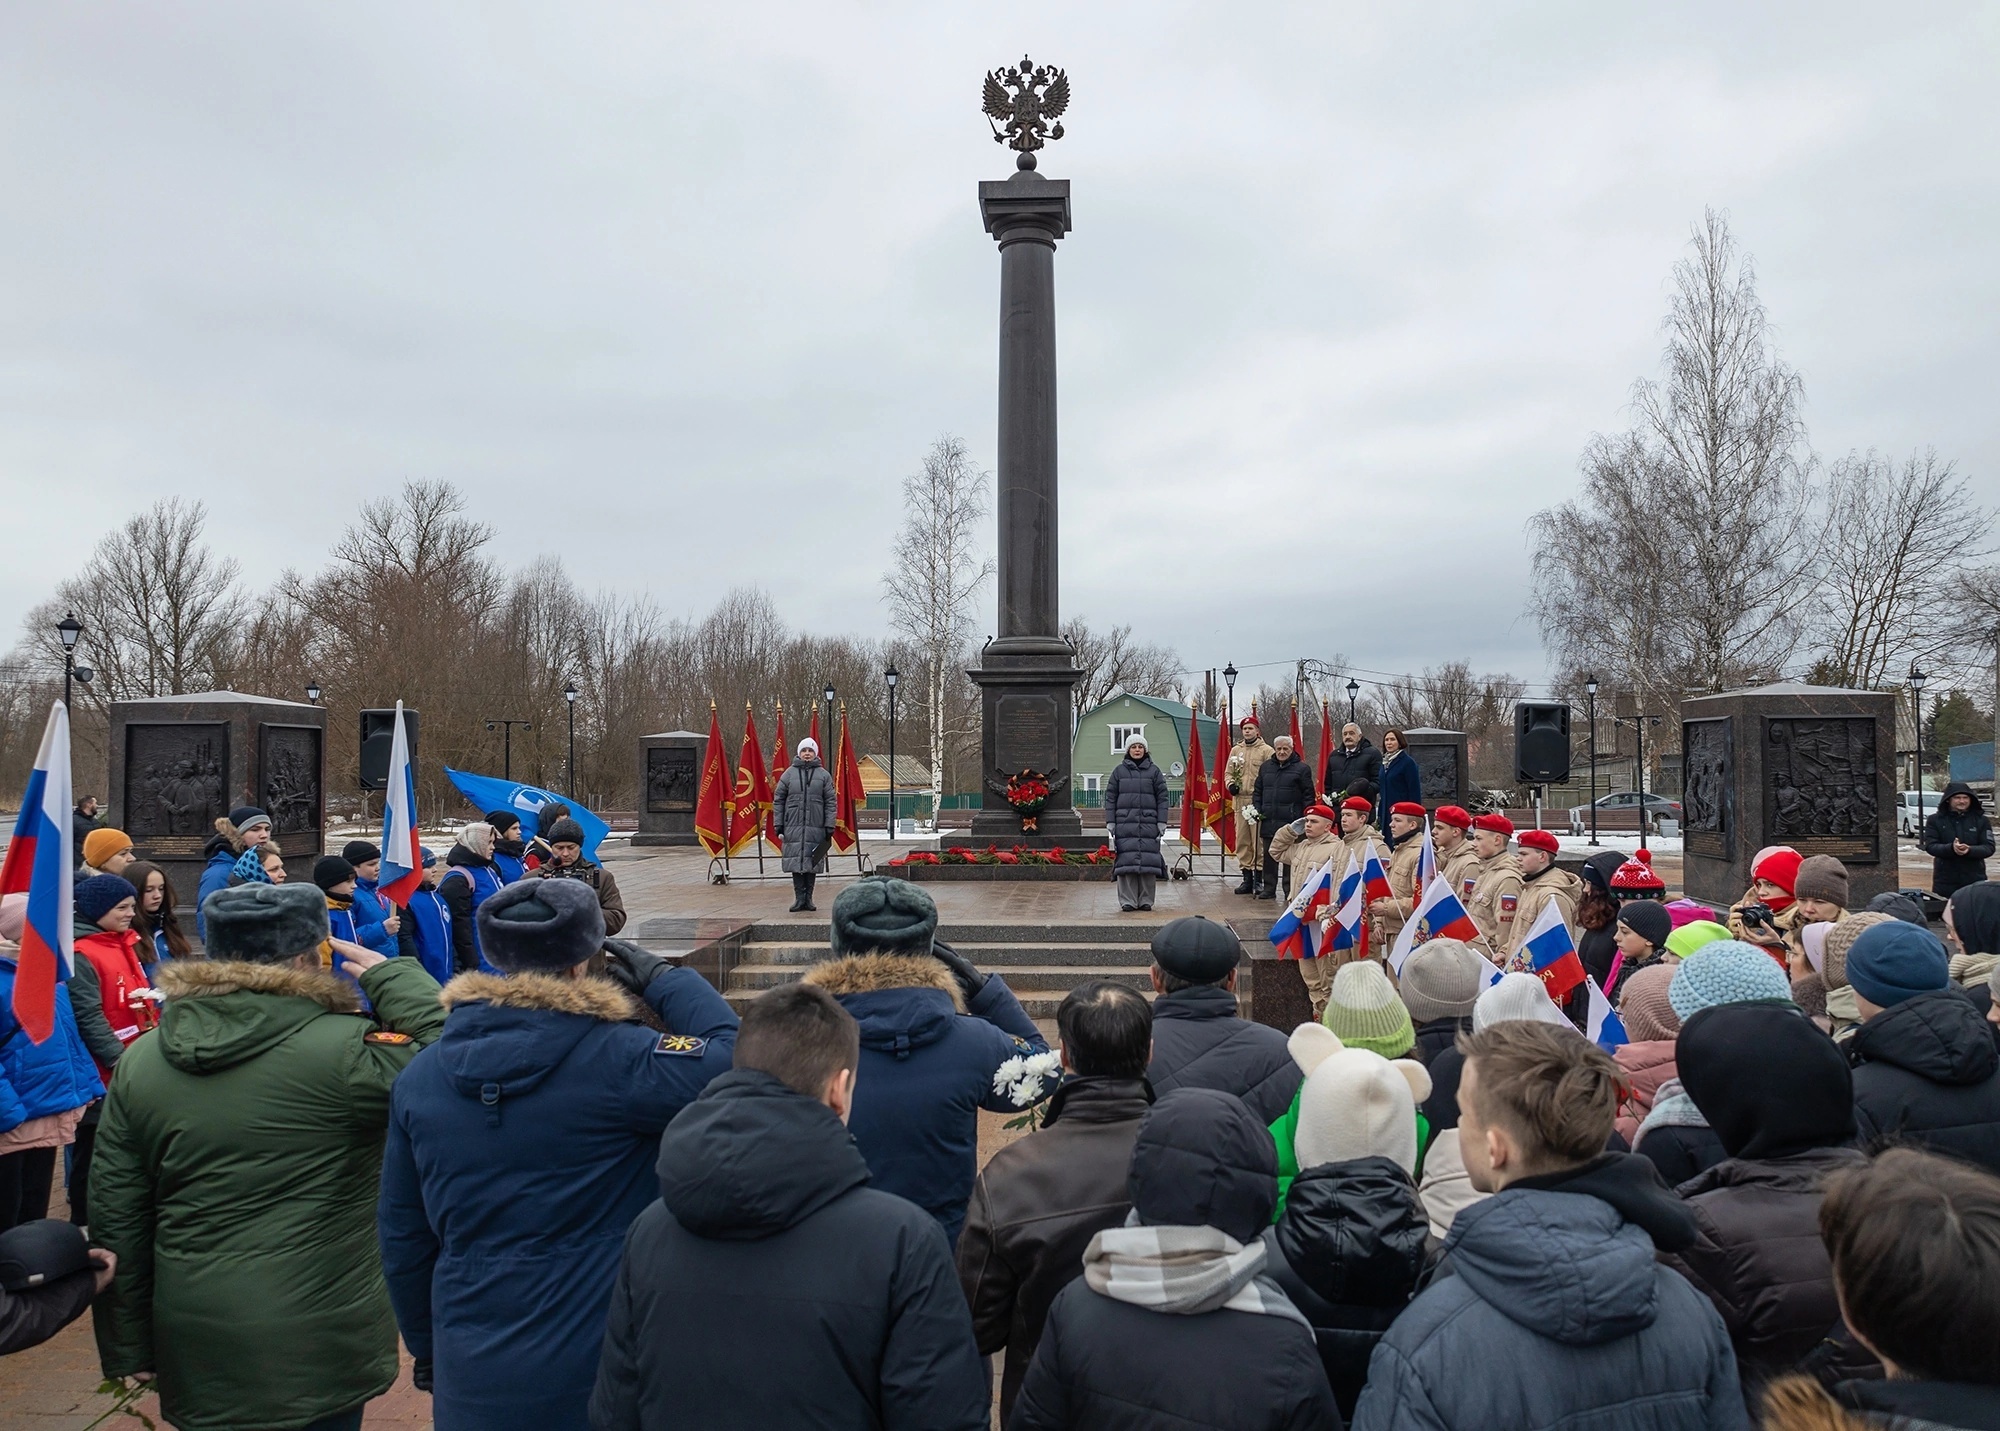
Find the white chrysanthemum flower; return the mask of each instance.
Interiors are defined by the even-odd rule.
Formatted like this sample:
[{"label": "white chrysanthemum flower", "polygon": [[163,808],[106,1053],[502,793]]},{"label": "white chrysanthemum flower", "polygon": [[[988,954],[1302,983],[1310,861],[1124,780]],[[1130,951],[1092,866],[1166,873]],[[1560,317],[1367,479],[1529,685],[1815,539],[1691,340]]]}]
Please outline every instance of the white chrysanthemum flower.
[{"label": "white chrysanthemum flower", "polygon": [[1003,1062],[995,1071],[992,1087],[995,1093],[1005,1093],[1021,1076],[1025,1070],[1026,1060],[1019,1056],[1014,1056]]}]

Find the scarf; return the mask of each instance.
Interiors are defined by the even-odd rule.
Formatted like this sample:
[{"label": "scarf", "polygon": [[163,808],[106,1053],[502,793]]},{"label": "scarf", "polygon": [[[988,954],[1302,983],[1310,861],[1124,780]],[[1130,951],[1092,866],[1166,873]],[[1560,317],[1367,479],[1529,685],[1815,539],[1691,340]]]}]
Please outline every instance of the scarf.
[{"label": "scarf", "polygon": [[1635,1151],[1650,1130],[1661,1126],[1708,1127],[1708,1122],[1689,1095],[1684,1092],[1680,1079],[1674,1078],[1662,1083],[1656,1091],[1652,1108],[1640,1125],[1632,1142]]},{"label": "scarf", "polygon": [[244,883],[272,883],[263,865],[256,848],[244,852],[234,863],[231,869],[232,877]]},{"label": "scarf", "polygon": [[1115,1300],[1167,1314],[1192,1315],[1223,1309],[1290,1318],[1310,1328],[1310,1324],[1274,1282],[1260,1275],[1269,1253],[1261,1238],[1245,1246],[1218,1229],[1205,1226],[1146,1226],[1137,1224],[1134,1211],[1124,1227],[1095,1233],[1084,1255],[1084,1279],[1091,1290]]}]

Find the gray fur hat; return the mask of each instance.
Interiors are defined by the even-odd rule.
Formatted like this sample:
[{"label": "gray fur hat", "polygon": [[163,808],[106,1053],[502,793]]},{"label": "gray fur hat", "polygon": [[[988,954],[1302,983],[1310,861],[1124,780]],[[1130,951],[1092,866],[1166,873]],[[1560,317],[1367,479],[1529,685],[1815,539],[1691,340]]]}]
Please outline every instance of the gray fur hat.
[{"label": "gray fur hat", "polygon": [[928,893],[909,881],[872,876],[847,887],[835,898],[831,915],[830,945],[834,956],[872,952],[930,954],[938,925],[937,905]]},{"label": "gray fur hat", "polygon": [[248,883],[216,891],[202,906],[206,957],[212,960],[275,964],[315,951],[330,935],[326,898],[316,885],[302,882],[286,884]]},{"label": "gray fur hat", "polygon": [[596,891],[582,880],[559,878],[531,878],[507,885],[480,905],[476,918],[480,947],[487,960],[507,974],[562,971],[583,963],[602,949],[605,936],[603,913]]}]

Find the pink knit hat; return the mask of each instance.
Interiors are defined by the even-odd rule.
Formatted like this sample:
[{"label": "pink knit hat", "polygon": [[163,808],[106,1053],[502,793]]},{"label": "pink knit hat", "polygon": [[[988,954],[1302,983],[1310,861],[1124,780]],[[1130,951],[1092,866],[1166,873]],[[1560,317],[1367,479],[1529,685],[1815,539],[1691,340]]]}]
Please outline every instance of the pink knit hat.
[{"label": "pink knit hat", "polygon": [[1665,907],[1672,921],[1672,927],[1677,930],[1690,923],[1701,920],[1715,920],[1716,912],[1709,907],[1686,899],[1669,902]]}]

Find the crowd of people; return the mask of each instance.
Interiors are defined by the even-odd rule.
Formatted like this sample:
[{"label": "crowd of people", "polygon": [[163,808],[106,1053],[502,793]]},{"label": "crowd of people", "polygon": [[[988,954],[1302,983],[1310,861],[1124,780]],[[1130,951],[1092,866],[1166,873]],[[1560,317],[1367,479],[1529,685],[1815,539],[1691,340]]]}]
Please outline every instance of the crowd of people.
[{"label": "crowd of people", "polygon": [[[1242,1017],[1243,944],[1226,923],[1182,917],[1152,938],[1151,992],[1092,979],[1063,998],[1052,1048],[1005,982],[938,938],[937,907],[919,885],[871,877],[839,893],[823,958],[737,1012],[699,975],[622,938],[623,902],[569,820],[545,811],[534,843],[497,811],[425,871],[428,902],[384,903],[372,846],[318,859],[311,882],[259,876],[270,823],[246,809],[221,822],[198,954],[173,927],[171,890],[100,839],[75,887],[79,976],[60,992],[56,1038],[0,1042],[0,1246],[0,1346],[30,1345],[90,1306],[104,1375],[151,1382],[171,1423],[195,1431],[351,1428],[397,1377],[399,1335],[440,1428],[979,1427],[1438,1428],[2000,1426],[2000,883],[1955,888],[1937,934],[1908,898],[1853,911],[1841,862],[1778,847],[1758,853],[1744,897],[1723,911],[1675,899],[1645,861],[1601,854],[1571,876],[1532,833],[1448,807],[1312,795],[1293,820],[1272,800],[1250,890],[1360,839],[1388,844],[1395,894],[1370,909],[1367,941],[1303,965],[1315,1017],[1287,1033]],[[1626,1033],[1604,1041],[1519,958],[1527,923],[1553,906]],[[1425,937],[1391,969],[1424,830],[1478,937]],[[73,1229],[40,1218],[56,1151],[68,1147]],[[979,1113],[1024,1118],[1033,1128],[979,1165]],[[1273,750],[1254,776],[1260,795],[1290,787],[1296,756]],[[21,904],[0,902],[0,936],[19,937]],[[40,1283],[7,1280],[39,1257]]]}]

